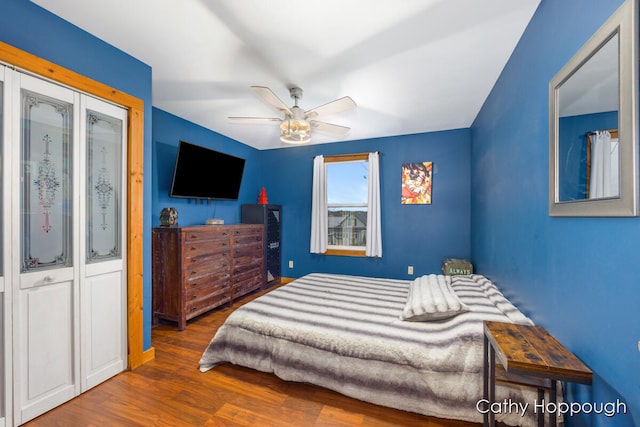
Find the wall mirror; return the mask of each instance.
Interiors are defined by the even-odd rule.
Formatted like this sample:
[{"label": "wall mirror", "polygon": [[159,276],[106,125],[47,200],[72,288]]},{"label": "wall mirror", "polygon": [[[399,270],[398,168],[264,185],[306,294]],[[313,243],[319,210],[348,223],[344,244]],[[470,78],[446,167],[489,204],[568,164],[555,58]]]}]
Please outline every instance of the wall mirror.
[{"label": "wall mirror", "polygon": [[549,157],[549,216],[638,216],[638,137],[637,133],[638,95],[638,63],[637,0],[626,0],[623,4],[558,73],[551,81],[549,87],[550,132]]}]

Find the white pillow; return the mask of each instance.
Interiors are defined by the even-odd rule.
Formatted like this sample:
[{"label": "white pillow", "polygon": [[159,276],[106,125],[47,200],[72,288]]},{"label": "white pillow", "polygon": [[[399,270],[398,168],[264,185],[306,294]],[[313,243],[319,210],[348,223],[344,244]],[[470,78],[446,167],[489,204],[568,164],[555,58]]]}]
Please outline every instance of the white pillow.
[{"label": "white pillow", "polygon": [[427,321],[447,319],[469,310],[468,306],[461,302],[451,286],[451,277],[447,276],[431,274],[420,277],[414,280],[410,285],[408,298],[400,318],[401,320],[412,321]]}]

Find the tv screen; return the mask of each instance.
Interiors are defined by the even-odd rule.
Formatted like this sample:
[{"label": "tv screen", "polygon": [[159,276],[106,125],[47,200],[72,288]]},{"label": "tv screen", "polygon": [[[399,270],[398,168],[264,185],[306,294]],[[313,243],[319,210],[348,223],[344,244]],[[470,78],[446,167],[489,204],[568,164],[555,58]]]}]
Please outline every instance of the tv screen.
[{"label": "tv screen", "polygon": [[170,195],[172,197],[207,199],[238,200],[239,192],[245,163],[244,159],[196,145],[180,140],[176,161]]}]

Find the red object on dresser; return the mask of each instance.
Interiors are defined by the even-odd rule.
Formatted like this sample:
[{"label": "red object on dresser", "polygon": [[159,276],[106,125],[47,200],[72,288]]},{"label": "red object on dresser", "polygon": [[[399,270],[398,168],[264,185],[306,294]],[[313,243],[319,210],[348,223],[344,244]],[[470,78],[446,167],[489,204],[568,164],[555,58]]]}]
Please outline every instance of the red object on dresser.
[{"label": "red object on dresser", "polygon": [[268,201],[265,188],[263,187],[262,187],[260,192],[258,200],[258,204],[268,204]]}]

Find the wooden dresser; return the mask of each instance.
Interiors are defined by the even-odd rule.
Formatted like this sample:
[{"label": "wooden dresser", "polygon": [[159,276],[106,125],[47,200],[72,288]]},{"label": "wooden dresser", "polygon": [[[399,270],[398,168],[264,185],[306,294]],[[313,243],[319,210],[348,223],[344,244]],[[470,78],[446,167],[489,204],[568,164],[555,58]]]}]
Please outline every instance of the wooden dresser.
[{"label": "wooden dresser", "polygon": [[219,225],[184,227],[158,227],[153,229],[152,242],[153,323],[160,319],[176,321],[180,330],[185,329],[187,320],[204,313],[223,304],[232,302],[245,294],[264,287],[264,257],[263,224],[243,224],[241,225]]}]

